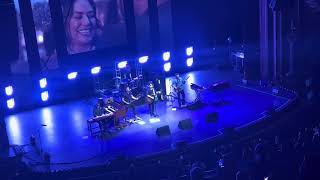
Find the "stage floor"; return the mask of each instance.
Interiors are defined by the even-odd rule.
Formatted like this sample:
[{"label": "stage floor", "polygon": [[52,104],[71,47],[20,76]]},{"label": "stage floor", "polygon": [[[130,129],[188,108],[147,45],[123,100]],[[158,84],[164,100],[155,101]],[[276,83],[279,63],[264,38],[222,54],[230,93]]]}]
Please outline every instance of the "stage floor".
[{"label": "stage floor", "polygon": [[[195,83],[201,85],[206,86],[219,81],[230,81],[232,86],[216,93],[212,92],[205,92],[202,96],[205,106],[196,110],[181,109],[173,110],[170,102],[161,102],[157,104],[157,111],[160,116],[159,119],[151,119],[148,113],[148,109],[147,105],[141,106],[137,109],[142,119],[139,124],[133,124],[113,134],[112,136],[102,139],[91,137],[87,129],[87,119],[92,118],[92,109],[96,99],[82,100],[43,108],[17,114],[6,117],[7,128],[10,144],[15,145],[24,145],[29,143],[30,135],[35,135],[40,149],[40,138],[43,151],[50,153],[52,165],[50,167],[38,166],[32,166],[37,170],[58,170],[96,165],[106,163],[108,159],[111,159],[117,156],[140,156],[173,148],[174,142],[183,141],[193,143],[210,138],[219,134],[219,130],[228,127],[237,127],[246,125],[258,119],[265,110],[285,104],[289,99],[278,97],[264,92],[236,85],[239,80],[239,75],[234,72],[212,70],[208,71],[198,71],[189,73],[184,76],[190,76],[188,83]],[[25,158],[30,164],[37,164],[40,160],[37,150],[29,146],[25,146],[26,153]],[[169,124],[171,131],[171,136],[163,137],[156,136],[156,128]],[[179,120],[192,119],[193,127],[191,130],[180,130],[178,127]],[[219,115],[219,119],[214,123],[207,123],[205,119],[207,115],[216,111]],[[186,85],[186,98],[190,103],[195,97],[195,92]],[[227,103],[220,105],[215,104],[220,99],[224,99]],[[169,78],[165,81],[169,84]]]}]

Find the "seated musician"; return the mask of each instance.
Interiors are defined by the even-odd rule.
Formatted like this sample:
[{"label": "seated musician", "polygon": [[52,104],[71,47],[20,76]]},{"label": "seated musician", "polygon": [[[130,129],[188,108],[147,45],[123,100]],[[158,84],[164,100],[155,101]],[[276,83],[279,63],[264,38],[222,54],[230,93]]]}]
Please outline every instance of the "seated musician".
[{"label": "seated musician", "polygon": [[94,107],[93,112],[93,116],[95,117],[104,115],[106,113],[104,101],[102,98],[99,98],[95,106]]},{"label": "seated musician", "polygon": [[185,106],[185,93],[183,87],[186,82],[186,80],[183,80],[177,72],[175,75],[175,80],[174,78],[173,83],[172,85],[174,89],[178,96],[178,101],[179,107],[184,106]]},{"label": "seated musician", "polygon": [[133,114],[135,118],[136,119],[137,119],[137,115],[135,109],[134,101],[138,100],[140,98],[138,98],[134,96],[133,95],[130,88],[127,86],[125,89],[125,91],[122,96],[122,102],[128,106],[128,107],[132,109]]},{"label": "seated musician", "polygon": [[[106,114],[107,112],[105,108],[105,104],[103,98],[99,98],[96,104],[93,109],[93,116],[96,117],[102,116]],[[106,128],[107,124],[105,120],[99,120],[98,122],[100,130],[103,132],[107,129]]]},{"label": "seated musician", "polygon": [[158,98],[155,91],[154,85],[152,81],[150,81],[148,87],[147,85],[146,95],[147,101],[149,108],[149,112],[151,117],[158,117],[158,115],[156,113],[156,103],[158,99]]}]

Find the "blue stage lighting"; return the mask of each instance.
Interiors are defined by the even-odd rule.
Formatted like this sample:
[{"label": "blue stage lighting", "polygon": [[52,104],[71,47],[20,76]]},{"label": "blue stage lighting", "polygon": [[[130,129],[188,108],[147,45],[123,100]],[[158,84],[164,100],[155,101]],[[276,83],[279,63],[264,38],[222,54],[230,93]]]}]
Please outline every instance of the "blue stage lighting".
[{"label": "blue stage lighting", "polygon": [[191,56],[193,53],[193,47],[189,47],[187,48],[186,49],[186,54],[187,56]]},{"label": "blue stage lighting", "polygon": [[7,100],[7,106],[9,109],[13,109],[15,105],[15,101],[14,98],[10,98],[12,99]]},{"label": "blue stage lighting", "polygon": [[126,68],[128,62],[126,61],[122,61],[120,62],[119,62],[117,66],[118,66],[119,70],[120,69]]},{"label": "blue stage lighting", "polygon": [[41,98],[43,102],[48,101],[49,97],[49,95],[48,91],[45,91],[41,93]]},{"label": "blue stage lighting", "polygon": [[46,88],[47,84],[47,79],[45,78],[43,78],[39,80],[40,89],[41,87],[42,89]]},{"label": "blue stage lighting", "polygon": [[72,72],[68,74],[68,79],[71,80],[76,78],[78,74],[77,72]]},{"label": "blue stage lighting", "polygon": [[190,67],[192,66],[194,61],[193,58],[194,57],[191,57],[187,59],[186,62],[187,66]]},{"label": "blue stage lighting", "polygon": [[164,61],[169,61],[170,59],[171,54],[168,50],[167,52],[164,52],[162,56]]},{"label": "blue stage lighting", "polygon": [[95,75],[93,74],[99,74],[101,69],[101,67],[99,66],[97,67],[93,67],[91,70],[91,74]]},{"label": "blue stage lighting", "polygon": [[139,58],[139,63],[142,64],[146,63],[148,61],[149,57],[147,56],[143,56]]},{"label": "blue stage lighting", "polygon": [[5,92],[7,96],[11,96],[13,93],[13,87],[12,86],[9,86],[5,87]]},{"label": "blue stage lighting", "polygon": [[156,123],[161,122],[160,118],[158,118],[154,117],[156,118],[151,118],[150,117],[149,122],[152,124]]},{"label": "blue stage lighting", "polygon": [[167,63],[165,63],[163,67],[165,72],[169,72],[171,69],[171,63],[169,62]]}]

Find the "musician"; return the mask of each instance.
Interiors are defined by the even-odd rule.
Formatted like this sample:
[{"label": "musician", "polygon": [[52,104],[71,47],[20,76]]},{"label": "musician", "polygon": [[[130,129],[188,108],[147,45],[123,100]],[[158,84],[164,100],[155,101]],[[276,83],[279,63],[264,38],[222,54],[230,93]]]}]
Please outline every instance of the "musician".
[{"label": "musician", "polygon": [[156,103],[158,99],[157,100],[157,96],[154,85],[152,81],[150,81],[148,86],[147,87],[146,93],[147,101],[149,108],[149,112],[151,117],[158,117],[158,115],[156,113]]},{"label": "musician", "polygon": [[134,96],[133,95],[130,88],[129,87],[128,85],[125,89],[125,93],[124,91],[122,99],[123,103],[126,103],[124,104],[128,105],[128,107],[132,109],[133,114],[136,119],[137,119],[137,116],[134,103],[133,102],[139,99],[140,98],[138,98]]},{"label": "musician", "polygon": [[[107,113],[105,109],[105,106],[103,98],[99,98],[96,104],[93,109],[93,116],[96,117],[105,115]],[[107,128],[107,122],[103,120],[104,121],[98,121],[99,127],[101,131],[102,132],[106,132]]]},{"label": "musician", "polygon": [[175,92],[177,93],[178,99],[179,108],[182,108],[180,107],[185,106],[185,93],[183,87],[186,82],[186,80],[183,80],[177,72],[175,75],[175,79],[173,81],[172,85],[173,87]]},{"label": "musician", "polygon": [[93,116],[95,117],[104,115],[106,113],[105,106],[103,98],[99,98],[96,104],[93,109]]}]

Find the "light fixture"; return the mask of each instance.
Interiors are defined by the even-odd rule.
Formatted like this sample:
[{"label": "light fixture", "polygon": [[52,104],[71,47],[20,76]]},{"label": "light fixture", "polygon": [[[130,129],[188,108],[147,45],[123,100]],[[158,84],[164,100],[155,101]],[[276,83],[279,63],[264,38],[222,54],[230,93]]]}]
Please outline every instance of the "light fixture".
[{"label": "light fixture", "polygon": [[119,62],[117,66],[118,66],[119,69],[122,69],[126,67],[128,62],[126,61],[122,61],[120,62]]},{"label": "light fixture", "polygon": [[14,98],[10,98],[12,99],[7,100],[7,106],[9,109],[13,109],[15,105],[15,101]]},{"label": "light fixture", "polygon": [[193,58],[194,57],[189,57],[191,58],[187,58],[186,63],[188,67],[191,67],[192,66],[194,61]]},{"label": "light fixture", "polygon": [[99,74],[101,69],[101,67],[99,66],[95,67],[94,66],[91,70],[91,74],[95,75],[93,74]]},{"label": "light fixture", "polygon": [[171,63],[169,62],[167,63],[165,63],[163,67],[165,72],[169,72],[171,69]]},{"label": "light fixture", "polygon": [[193,53],[193,47],[189,47],[187,48],[186,49],[186,54],[187,56],[191,56]]},{"label": "light fixture", "polygon": [[146,63],[148,61],[149,57],[147,56],[143,56],[139,58],[139,63],[142,64]]},{"label": "light fixture", "polygon": [[75,79],[77,77],[78,73],[76,72],[72,72],[68,74],[68,79],[71,80]]},{"label": "light fixture", "polygon": [[42,89],[46,88],[47,84],[47,79],[45,78],[43,78],[39,80],[40,89],[41,87]]},{"label": "light fixture", "polygon": [[13,88],[10,84],[10,86],[5,87],[5,92],[7,96],[11,96],[13,93]]},{"label": "light fixture", "polygon": [[171,54],[168,50],[167,52],[164,52],[162,56],[164,61],[169,61],[171,56]]},{"label": "light fixture", "polygon": [[49,95],[48,91],[45,91],[41,93],[41,98],[43,102],[48,101],[49,97]]}]

